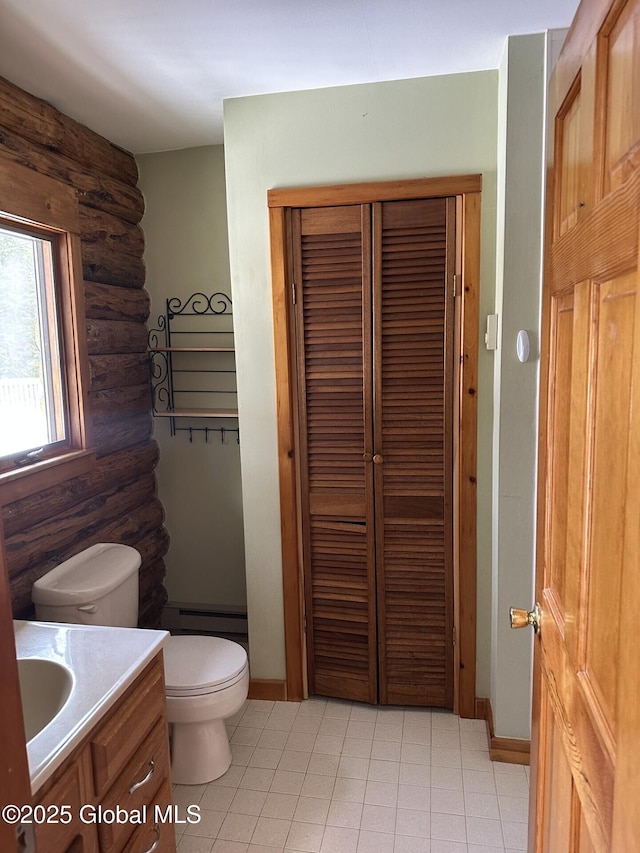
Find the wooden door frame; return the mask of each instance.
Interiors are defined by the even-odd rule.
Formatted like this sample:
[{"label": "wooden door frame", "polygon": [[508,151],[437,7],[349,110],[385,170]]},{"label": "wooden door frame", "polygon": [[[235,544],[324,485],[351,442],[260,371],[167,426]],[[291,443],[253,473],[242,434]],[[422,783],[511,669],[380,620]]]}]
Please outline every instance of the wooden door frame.
[{"label": "wooden door frame", "polygon": [[[0,748],[3,758],[0,768],[0,807],[10,804],[25,805],[31,804],[31,791],[21,699],[19,684],[10,590],[5,554],[2,520],[0,515],[0,676],[3,686],[3,698],[0,704]],[[0,850],[16,850],[16,826],[0,820]],[[36,851],[32,827],[24,825],[29,851]]]},{"label": "wooden door frame", "polygon": [[457,284],[455,328],[454,363],[459,365],[454,392],[454,627],[456,638],[454,653],[454,710],[463,717],[474,718],[476,710],[476,632],[477,402],[479,310],[481,175],[456,176],[327,186],[268,190],[274,334],[283,580],[284,619],[287,699],[297,702],[307,696],[301,516],[296,434],[296,351],[293,337],[291,281],[288,217],[290,208],[330,206],[435,197],[456,197],[456,270]]}]

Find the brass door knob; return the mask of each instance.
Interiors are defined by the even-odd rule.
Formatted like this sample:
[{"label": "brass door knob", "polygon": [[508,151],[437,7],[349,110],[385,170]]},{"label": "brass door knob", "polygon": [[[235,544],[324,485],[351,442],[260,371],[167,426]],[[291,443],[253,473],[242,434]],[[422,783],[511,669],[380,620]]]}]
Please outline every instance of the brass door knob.
[{"label": "brass door knob", "polygon": [[540,633],[541,623],[541,610],[537,602],[531,611],[527,611],[522,609],[510,608],[510,624],[512,629],[516,629],[531,626],[536,634]]},{"label": "brass door knob", "polygon": [[364,452],[362,458],[365,463],[368,463],[372,461],[372,454],[369,452]]},{"label": "brass door knob", "polygon": [[376,464],[382,464],[383,462],[383,458],[381,454],[375,454],[373,457],[373,463]]}]

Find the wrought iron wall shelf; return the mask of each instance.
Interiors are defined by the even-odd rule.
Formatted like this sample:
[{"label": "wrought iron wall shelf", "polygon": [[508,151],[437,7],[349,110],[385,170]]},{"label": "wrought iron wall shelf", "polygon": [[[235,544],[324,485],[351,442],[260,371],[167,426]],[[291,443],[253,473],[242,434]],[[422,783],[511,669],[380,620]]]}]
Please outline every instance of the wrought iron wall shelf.
[{"label": "wrought iron wall shelf", "polygon": [[[228,434],[233,434],[239,440],[238,426],[201,426],[200,419],[234,419],[238,418],[231,300],[226,294],[218,292],[209,296],[202,293],[195,293],[184,302],[178,297],[167,298],[165,314],[158,317],[157,327],[149,331],[149,348],[154,416],[169,419],[172,437],[179,431],[188,432],[191,441],[195,432],[203,432],[207,441],[210,433],[219,432],[223,442]],[[187,419],[196,424],[183,425]]]}]

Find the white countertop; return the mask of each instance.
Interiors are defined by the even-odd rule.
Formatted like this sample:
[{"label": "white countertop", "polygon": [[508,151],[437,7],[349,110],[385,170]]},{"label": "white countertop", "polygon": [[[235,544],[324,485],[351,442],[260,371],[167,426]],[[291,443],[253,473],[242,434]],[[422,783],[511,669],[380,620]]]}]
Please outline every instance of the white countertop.
[{"label": "white countertop", "polygon": [[70,697],[54,719],[27,743],[27,751],[32,793],[36,792],[126,690],[167,641],[169,635],[166,631],[131,628],[122,628],[14,620],[17,657],[48,659],[65,666],[72,672],[74,681]]}]

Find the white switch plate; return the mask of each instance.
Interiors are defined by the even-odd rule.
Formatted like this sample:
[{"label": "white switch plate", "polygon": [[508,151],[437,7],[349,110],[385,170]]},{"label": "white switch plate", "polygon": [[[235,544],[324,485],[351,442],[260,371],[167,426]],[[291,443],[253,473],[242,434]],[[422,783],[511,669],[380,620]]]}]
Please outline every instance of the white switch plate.
[{"label": "white switch plate", "polygon": [[485,337],[485,345],[488,350],[497,350],[498,346],[498,314],[487,315],[487,321]]}]

